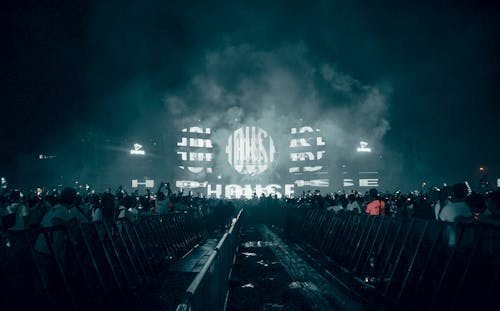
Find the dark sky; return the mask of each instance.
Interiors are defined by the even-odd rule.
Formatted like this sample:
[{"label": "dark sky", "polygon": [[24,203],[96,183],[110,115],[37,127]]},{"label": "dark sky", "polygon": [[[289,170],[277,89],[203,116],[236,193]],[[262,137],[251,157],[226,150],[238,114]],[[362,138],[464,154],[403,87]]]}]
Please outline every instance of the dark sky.
[{"label": "dark sky", "polygon": [[[32,1],[3,2],[0,12],[1,50],[1,129],[2,148],[0,174],[14,174],[23,154],[49,153],[79,139],[89,131],[113,139],[123,139],[141,130],[141,135],[151,135],[174,127],[175,112],[167,100],[175,95],[185,101],[184,110],[207,112],[207,104],[190,91],[197,83],[215,80],[225,93],[237,94],[233,81],[261,83],[251,75],[280,71],[291,73],[294,84],[305,72],[315,72],[304,83],[314,85],[304,89],[320,94],[318,104],[310,108],[338,114],[364,98],[355,90],[382,90],[383,107],[378,106],[372,114],[387,123],[372,123],[378,128],[383,125],[383,132],[374,138],[400,162],[402,172],[436,180],[454,181],[468,178],[483,164],[495,178],[500,173],[498,133],[500,111],[498,97],[500,36],[499,1],[241,1],[220,1],[216,4],[206,1],[182,1],[175,5],[172,1]],[[349,91],[339,94],[328,91],[325,82],[347,83]],[[239,98],[231,106],[242,106],[242,113],[257,114]],[[350,112],[342,117],[366,121],[368,117]],[[218,59],[216,68],[212,66],[210,54]],[[222,104],[216,108],[225,112],[230,105]],[[253,103],[259,112],[268,107]],[[277,101],[276,109],[290,107]],[[334,81],[329,80],[327,72],[334,72]],[[369,133],[371,124],[368,120],[364,132]],[[314,77],[319,70],[324,80]],[[258,66],[274,66],[272,71]],[[232,64],[221,63],[221,57]]]}]

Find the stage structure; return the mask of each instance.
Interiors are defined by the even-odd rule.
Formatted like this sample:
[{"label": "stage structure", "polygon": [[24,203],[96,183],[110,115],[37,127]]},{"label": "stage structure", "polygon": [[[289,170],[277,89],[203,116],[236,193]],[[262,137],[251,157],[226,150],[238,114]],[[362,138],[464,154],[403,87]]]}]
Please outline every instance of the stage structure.
[{"label": "stage structure", "polygon": [[355,165],[350,165],[348,173],[345,165],[337,168],[338,163],[332,164],[328,156],[333,151],[328,149],[327,142],[319,128],[307,125],[285,129],[282,133],[271,133],[266,128],[250,125],[237,128],[231,131],[223,130],[228,135],[217,135],[212,128],[197,125],[183,128],[179,131],[179,138],[176,144],[177,168],[175,187],[180,191],[211,197],[239,198],[243,197],[250,198],[263,195],[290,196],[299,196],[308,191],[320,190],[322,194],[342,189],[346,190],[357,189],[361,190],[379,186],[379,171],[374,169],[353,171],[359,166],[357,162],[365,163],[372,151],[367,142],[362,142],[356,151],[356,146],[353,146],[353,157]]}]

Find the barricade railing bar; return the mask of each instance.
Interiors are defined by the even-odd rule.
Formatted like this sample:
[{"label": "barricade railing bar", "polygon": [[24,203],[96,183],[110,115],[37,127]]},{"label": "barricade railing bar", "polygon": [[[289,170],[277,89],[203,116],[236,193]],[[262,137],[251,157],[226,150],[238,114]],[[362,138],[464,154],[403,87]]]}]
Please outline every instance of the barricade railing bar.
[{"label": "barricade railing bar", "polygon": [[229,229],[222,237],[201,270],[195,277],[186,291],[186,296],[185,301],[177,306],[177,311],[198,310],[224,310],[226,302],[229,285],[229,277],[235,258],[237,250],[244,209],[241,209],[233,220]]},{"label": "barricade railing bar", "polygon": [[[275,208],[281,211],[283,234],[292,241],[307,244],[321,251],[339,266],[351,272],[354,277],[376,292],[385,297],[394,305],[402,309],[461,309],[465,307],[484,307],[495,304],[496,300],[495,294],[499,292],[500,256],[500,227],[475,221],[449,223],[413,218],[398,218],[349,213],[337,213],[316,209],[299,209]],[[267,212],[263,210],[253,214]],[[265,218],[260,214],[259,219]],[[277,222],[273,218],[270,222]]]},{"label": "barricade railing bar", "polygon": [[148,283],[160,273],[166,271],[169,263],[184,254],[207,237],[207,220],[191,212],[175,212],[170,214],[140,217],[132,222],[126,218],[113,221],[85,223],[75,223],[64,226],[5,232],[1,237],[0,252],[0,273],[2,281],[0,291],[0,300],[9,305],[32,305],[37,302],[40,306],[75,309],[85,309],[91,306],[108,304],[115,305],[117,300],[126,301],[135,289]]}]

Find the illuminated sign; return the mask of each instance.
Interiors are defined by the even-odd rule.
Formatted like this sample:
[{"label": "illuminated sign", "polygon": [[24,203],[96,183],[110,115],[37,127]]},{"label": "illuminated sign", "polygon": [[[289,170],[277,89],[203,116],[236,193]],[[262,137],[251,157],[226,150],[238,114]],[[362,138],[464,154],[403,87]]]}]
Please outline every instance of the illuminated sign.
[{"label": "illuminated sign", "polygon": [[213,173],[213,145],[210,137],[211,133],[211,128],[203,128],[196,126],[182,129],[182,135],[181,140],[177,142],[177,155],[179,155],[182,163],[178,167],[182,170],[186,170],[191,173],[196,174],[201,174],[205,172],[209,174]]},{"label": "illuminated sign", "polygon": [[[257,126],[241,126],[230,132],[214,133],[211,128],[198,126],[182,127],[176,146],[178,175],[175,184],[176,188],[183,190],[195,191],[204,194],[208,197],[243,198],[250,198],[256,196],[275,194],[279,197],[284,196],[293,196],[294,191],[310,189],[331,188],[332,184],[330,179],[329,162],[327,155],[327,144],[320,130],[314,126],[289,127],[288,136],[283,144],[275,145],[275,141],[269,132]],[[352,173],[344,172],[335,186],[339,188],[346,187],[355,187],[364,188],[380,186],[378,172],[374,171]],[[358,152],[372,152],[367,143],[362,141],[359,146]],[[284,163],[277,166],[278,158],[284,159]],[[277,155],[288,154],[282,158]],[[284,152],[278,148],[284,148]]]},{"label": "illuminated sign", "polygon": [[133,145],[134,149],[130,150],[130,154],[133,155],[145,155],[145,151],[143,150],[142,149],[142,145],[136,143],[136,144]]},{"label": "illuminated sign", "polygon": [[[291,128],[291,137],[289,145],[290,154],[289,159],[292,165],[288,170],[289,173],[300,179],[295,180],[294,182],[297,187],[330,187],[329,179],[325,178],[318,178],[318,175],[323,175],[328,173],[324,164],[324,159],[326,152],[326,143],[320,134],[320,130],[309,126],[303,126],[298,128]],[[298,153],[297,149],[301,150]]]},{"label": "illuminated sign", "polygon": [[54,159],[57,157],[53,155],[45,155],[41,154],[37,157],[41,160],[49,160]]},{"label": "illuminated sign", "polygon": [[185,180],[180,180],[176,181],[176,187],[182,189],[186,188],[190,189],[197,188],[203,188],[207,186],[208,182],[204,182]]},{"label": "illuminated sign", "polygon": [[304,187],[308,186],[313,187],[328,187],[329,185],[329,179],[315,179],[313,180],[296,180],[295,183],[297,186],[298,187]]},{"label": "illuminated sign", "polygon": [[379,179],[377,178],[363,178],[358,180],[358,184],[355,184],[355,180],[353,179],[343,179],[343,186],[346,187],[358,186],[361,187],[378,187],[379,185]]},{"label": "illuminated sign", "polygon": [[135,180],[132,180],[132,188],[138,188],[140,186],[145,186],[147,188],[154,188],[154,180],[151,180],[147,179],[143,182],[139,182],[137,179],[133,179]]},{"label": "illuminated sign", "polygon": [[275,149],[272,137],[270,137],[266,131],[257,127],[243,127],[234,131],[229,137],[226,148],[226,152],[229,164],[239,173],[245,175],[257,175],[267,170],[274,161]]},{"label": "illuminated sign", "polygon": [[263,195],[269,196],[270,195],[275,195],[279,198],[283,198],[283,195],[287,197],[293,197],[295,184],[286,184],[282,186],[277,184],[260,185],[260,184],[253,185],[245,184],[247,185],[228,184],[230,185],[214,184],[206,184],[207,193],[207,197],[213,197],[220,198],[222,197],[230,199],[236,199],[245,198],[250,199],[255,196],[259,197]]},{"label": "illuminated sign", "polygon": [[357,148],[357,152],[367,153],[371,152],[371,148],[368,148],[368,143],[363,141],[360,142],[360,147]]}]

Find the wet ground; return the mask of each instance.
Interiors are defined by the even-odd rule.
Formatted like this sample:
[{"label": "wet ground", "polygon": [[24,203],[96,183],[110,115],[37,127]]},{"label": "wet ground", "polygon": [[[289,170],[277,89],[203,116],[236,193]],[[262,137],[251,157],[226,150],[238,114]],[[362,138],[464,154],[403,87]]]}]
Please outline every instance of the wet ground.
[{"label": "wet ground", "polygon": [[345,291],[339,283],[325,277],[324,271],[316,269],[297,252],[294,247],[281,239],[279,235],[265,225],[256,225],[243,228],[240,246],[238,252],[235,266],[233,268],[228,306],[228,310],[363,310],[364,306]]},{"label": "wet ground", "polygon": [[[301,246],[281,238],[279,229],[260,224],[246,226],[242,228],[238,250],[229,282],[229,292],[226,310],[238,311],[243,310],[346,310],[380,310],[372,307],[376,303],[361,301],[358,296],[352,294],[349,288],[359,287],[349,274],[342,278],[343,272],[329,267],[328,260],[322,259],[320,254],[305,245]],[[169,271],[158,277],[158,283],[150,285],[148,290],[142,292],[135,300],[139,303],[127,306],[132,310],[175,310],[176,306],[184,300],[185,291],[196,274],[195,272],[187,272],[182,269],[173,269]]]},{"label": "wet ground", "polygon": [[304,295],[299,291],[300,286],[290,277],[282,263],[278,259],[272,250],[273,242],[266,239],[257,227],[248,227],[243,230],[241,237],[241,243],[232,272],[230,283],[230,291],[227,309],[230,310],[305,310],[309,309],[309,305]]}]

